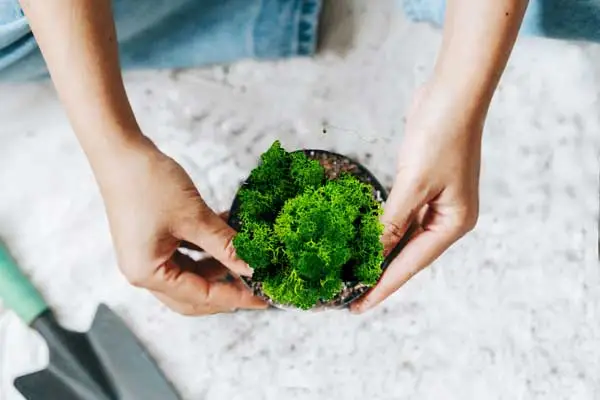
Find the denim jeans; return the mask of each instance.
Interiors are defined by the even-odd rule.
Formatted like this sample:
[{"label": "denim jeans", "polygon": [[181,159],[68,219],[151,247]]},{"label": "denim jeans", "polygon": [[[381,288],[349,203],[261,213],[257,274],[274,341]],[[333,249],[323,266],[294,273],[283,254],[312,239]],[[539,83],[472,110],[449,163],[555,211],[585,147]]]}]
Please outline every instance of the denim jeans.
[{"label": "denim jeans", "polygon": [[[529,0],[528,7],[519,33],[524,36],[535,36],[566,40],[600,42],[600,0]],[[411,20],[431,23],[437,26],[442,26],[445,14],[446,0],[399,0],[402,4],[406,13]]]},{"label": "denim jeans", "polygon": [[[124,69],[183,68],[230,62],[245,58],[270,59],[312,55],[316,48],[318,23],[322,0],[113,0],[113,10],[118,36],[121,64]],[[17,0],[0,0],[0,79],[16,81],[28,80],[47,77],[47,71],[42,56]]]}]

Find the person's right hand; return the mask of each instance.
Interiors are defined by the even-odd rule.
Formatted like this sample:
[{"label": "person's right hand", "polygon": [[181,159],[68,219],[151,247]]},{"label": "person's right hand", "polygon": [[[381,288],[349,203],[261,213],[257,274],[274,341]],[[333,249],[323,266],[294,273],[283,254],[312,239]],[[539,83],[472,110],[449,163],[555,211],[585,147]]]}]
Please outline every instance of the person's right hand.
[{"label": "person's right hand", "polygon": [[432,83],[425,86],[417,92],[408,116],[405,136],[400,149],[395,184],[385,205],[382,220],[385,227],[382,239],[385,256],[389,255],[398,244],[406,240],[406,244],[384,272],[378,283],[364,297],[353,303],[351,309],[356,313],[362,313],[378,305],[396,291],[417,273],[428,266],[454,243],[475,227],[479,212],[479,184],[482,136],[485,114],[481,112],[465,112],[462,103],[454,99],[444,85]]},{"label": "person's right hand", "polygon": [[[149,290],[172,310],[185,315],[202,315],[233,311],[240,308],[253,309],[263,309],[268,306],[265,302],[251,294],[238,279],[227,279],[224,266],[235,276],[240,275],[250,276],[252,272],[249,266],[237,257],[232,242],[235,231],[230,227],[206,205],[186,172],[173,160],[158,150],[154,144],[145,138],[121,148],[108,163],[95,170],[105,204],[111,232],[121,270],[131,284]],[[182,258],[177,250],[182,241],[193,243],[215,258],[202,262],[192,271],[179,262]]]}]

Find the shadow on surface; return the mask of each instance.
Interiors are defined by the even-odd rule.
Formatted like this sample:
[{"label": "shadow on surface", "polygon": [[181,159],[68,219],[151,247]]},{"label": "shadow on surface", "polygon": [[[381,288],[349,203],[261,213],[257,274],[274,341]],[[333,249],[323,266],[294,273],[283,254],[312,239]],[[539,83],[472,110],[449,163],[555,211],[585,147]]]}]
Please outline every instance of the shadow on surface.
[{"label": "shadow on surface", "polygon": [[317,51],[320,53],[324,51],[332,51],[340,55],[345,55],[354,46],[354,40],[357,30],[357,24],[355,12],[356,6],[353,2],[334,0],[324,0],[323,3],[319,26],[319,41]]}]

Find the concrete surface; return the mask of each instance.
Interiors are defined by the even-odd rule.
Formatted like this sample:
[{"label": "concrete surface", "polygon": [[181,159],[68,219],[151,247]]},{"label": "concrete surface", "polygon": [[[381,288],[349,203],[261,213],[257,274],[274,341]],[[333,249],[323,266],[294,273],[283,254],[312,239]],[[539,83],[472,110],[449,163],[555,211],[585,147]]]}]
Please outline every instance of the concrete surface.
[{"label": "concrete surface", "polygon": [[[171,314],[146,292],[129,287],[117,270],[101,202],[89,168],[50,86],[0,87],[0,230],[6,241],[68,327],[86,329],[97,302],[106,302],[127,318],[134,330],[153,352],[186,399],[229,400],[276,399],[462,399],[600,399],[600,277],[597,250],[600,47],[525,38],[518,45],[493,104],[486,129],[481,190],[481,215],[477,229],[444,255],[434,266],[416,277],[383,306],[361,318],[342,312],[315,315],[279,312],[252,313],[191,319]],[[317,59],[267,63],[242,62],[232,66],[185,72],[161,72],[128,74],[128,91],[145,131],[188,170],[211,206],[226,209],[239,182],[254,165],[256,156],[278,137],[289,148],[313,146],[355,155],[385,181],[391,184],[395,153],[403,133],[403,118],[413,89],[428,76],[441,36],[428,26],[409,24],[389,0],[375,5],[357,0],[340,2],[327,12],[324,51]],[[26,329],[12,314],[0,310],[0,400],[20,400],[10,383],[14,377],[41,367],[47,355],[38,337]],[[323,123],[333,126],[323,136]]]}]

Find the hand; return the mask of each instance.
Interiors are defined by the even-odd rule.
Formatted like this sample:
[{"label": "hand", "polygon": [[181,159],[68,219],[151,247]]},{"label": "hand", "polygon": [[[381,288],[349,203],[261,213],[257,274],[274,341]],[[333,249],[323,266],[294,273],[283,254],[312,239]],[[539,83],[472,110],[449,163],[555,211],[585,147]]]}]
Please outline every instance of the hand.
[{"label": "hand", "polygon": [[417,93],[408,117],[405,136],[399,153],[397,174],[391,194],[385,205],[382,220],[385,226],[382,238],[385,255],[389,254],[394,247],[403,237],[412,223],[417,223],[417,229],[404,248],[386,270],[377,285],[368,292],[363,298],[352,304],[351,311],[361,313],[377,305],[397,290],[413,276],[434,261],[450,246],[475,226],[478,214],[478,194],[482,130],[484,115],[469,115],[461,109],[461,103],[454,101],[446,95],[443,87],[426,86]]},{"label": "hand", "polygon": [[[232,242],[235,231],[207,207],[186,172],[173,160],[162,153],[148,140],[144,139],[134,145],[125,146],[114,155],[110,164],[104,164],[96,174],[105,203],[111,231],[121,270],[132,284],[149,290],[171,309],[185,315],[201,315],[232,311],[239,308],[262,309],[267,307],[266,303],[253,295],[238,282],[221,278],[226,277],[220,264],[228,268],[233,274],[250,276],[252,272],[249,266],[236,257]],[[183,240],[200,247],[216,259],[202,262],[196,274],[180,262],[185,259],[177,250]]]}]

